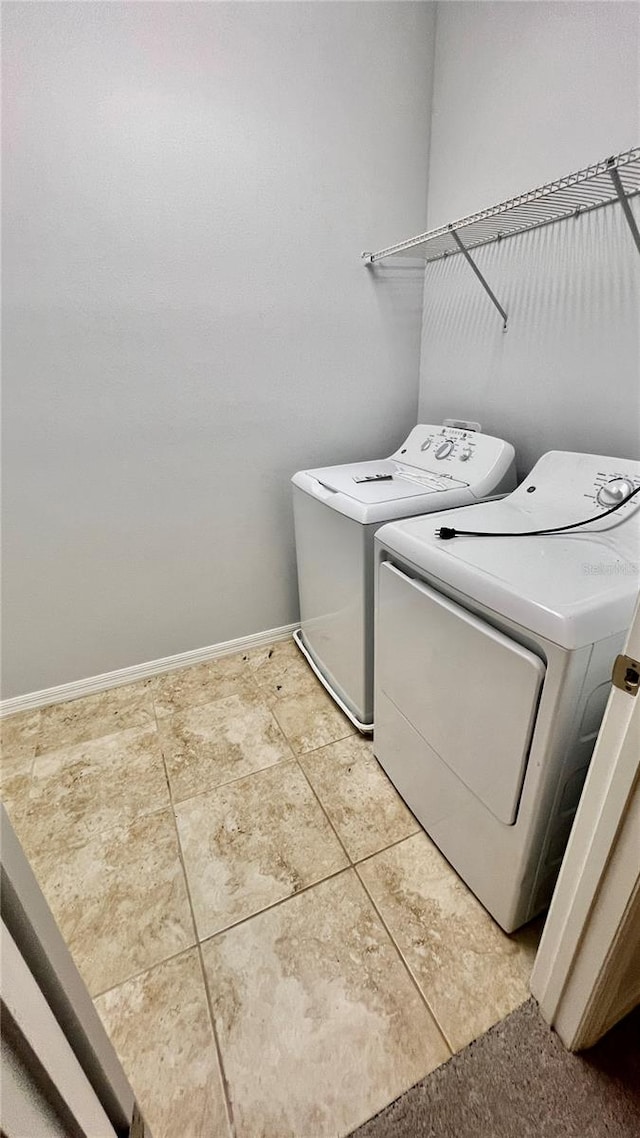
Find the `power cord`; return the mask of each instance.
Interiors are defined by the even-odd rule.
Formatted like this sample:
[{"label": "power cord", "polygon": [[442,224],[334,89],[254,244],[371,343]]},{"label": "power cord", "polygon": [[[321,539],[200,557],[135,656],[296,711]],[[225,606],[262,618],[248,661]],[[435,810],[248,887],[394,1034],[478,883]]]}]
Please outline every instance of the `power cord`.
[{"label": "power cord", "polygon": [[558,533],[581,527],[590,523],[604,518],[618,510],[640,492],[640,485],[617,504],[600,514],[583,520],[563,526],[537,530],[508,532],[491,532],[463,530],[450,527],[441,527],[435,531],[436,536],[443,540],[449,540],[458,536],[497,537],[530,536],[540,536]]}]

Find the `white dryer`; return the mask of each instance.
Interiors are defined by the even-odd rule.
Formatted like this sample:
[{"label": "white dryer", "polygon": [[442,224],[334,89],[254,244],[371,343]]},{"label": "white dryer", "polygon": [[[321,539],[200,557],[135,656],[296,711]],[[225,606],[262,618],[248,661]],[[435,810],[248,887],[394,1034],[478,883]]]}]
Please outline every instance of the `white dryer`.
[{"label": "white dryer", "polygon": [[301,627],[293,636],[322,683],[360,732],[372,731],[373,695],[374,533],[383,522],[474,503],[489,496],[502,496],[516,486],[514,450],[508,442],[477,432],[448,426],[417,425],[391,458],[297,472],[292,478]]},{"label": "white dryer", "polygon": [[[541,458],[523,483],[501,501],[384,526],[376,537],[377,582],[374,753],[418,819],[453,866],[507,933],[514,930],[548,906],[610,689],[613,664],[624,643],[640,585],[640,494],[626,499],[640,484],[640,462],[583,454],[550,452]],[[513,536],[518,531],[549,529],[601,514],[622,502],[618,510],[583,527],[544,536]],[[438,526],[512,536],[462,536],[443,541],[436,533]]]}]

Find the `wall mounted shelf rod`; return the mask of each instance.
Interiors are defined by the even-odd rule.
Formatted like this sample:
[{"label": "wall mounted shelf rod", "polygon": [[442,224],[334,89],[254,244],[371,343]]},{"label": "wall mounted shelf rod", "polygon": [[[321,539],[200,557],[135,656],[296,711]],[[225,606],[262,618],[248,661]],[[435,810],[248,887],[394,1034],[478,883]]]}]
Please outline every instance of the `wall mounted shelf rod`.
[{"label": "wall mounted shelf rod", "polygon": [[640,233],[634,216],[632,211],[619,174],[615,164],[615,158],[609,159],[610,166],[608,171],[612,181],[636,246],[640,253]]},{"label": "wall mounted shelf rod", "polygon": [[465,258],[491,300],[501,315],[503,320],[503,331],[507,332],[507,313],[501,305],[479,269],[471,257],[467,249],[460,238],[457,232],[452,228],[452,235],[460,251]]},{"label": "wall mounted shelf rod", "polygon": [[500,314],[506,330],[507,315],[469,254],[471,250],[538,228],[560,222],[617,203],[621,205],[635,245],[640,253],[640,231],[630,200],[640,194],[640,147],[635,147],[467,217],[374,252],[362,253],[362,259],[370,268],[390,257],[417,257],[428,263],[462,253]]}]

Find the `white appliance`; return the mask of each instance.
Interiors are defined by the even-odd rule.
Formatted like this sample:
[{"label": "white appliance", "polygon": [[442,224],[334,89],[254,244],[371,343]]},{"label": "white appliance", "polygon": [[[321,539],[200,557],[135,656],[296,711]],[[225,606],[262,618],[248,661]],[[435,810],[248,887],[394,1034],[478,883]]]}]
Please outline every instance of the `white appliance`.
[{"label": "white appliance", "polygon": [[584,527],[545,536],[460,536],[444,541],[434,532],[439,525],[496,533],[557,527],[602,513],[640,486],[640,462],[590,455],[551,451],[540,459],[524,482],[502,501],[384,526],[376,536],[377,589],[374,753],[431,838],[506,932],[511,932],[548,906],[610,689],[612,666],[625,641],[640,583],[640,494],[607,517]]},{"label": "white appliance", "polygon": [[474,431],[449,426],[417,425],[391,458],[297,472],[292,478],[301,627],[293,636],[325,687],[360,731],[373,730],[373,635],[374,583],[373,536],[383,522],[469,504],[491,495],[500,496],[515,487],[514,449],[509,443]]}]

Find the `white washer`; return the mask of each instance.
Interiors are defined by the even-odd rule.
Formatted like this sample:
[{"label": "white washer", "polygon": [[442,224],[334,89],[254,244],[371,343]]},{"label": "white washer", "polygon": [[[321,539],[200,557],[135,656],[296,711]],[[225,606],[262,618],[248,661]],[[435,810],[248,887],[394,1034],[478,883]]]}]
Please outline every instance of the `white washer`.
[{"label": "white washer", "polygon": [[612,665],[625,640],[640,584],[640,494],[605,519],[565,533],[536,537],[459,537],[443,541],[434,533],[438,525],[493,532],[556,527],[601,513],[640,485],[640,462],[590,455],[551,451],[540,459],[524,482],[502,501],[384,526],[377,535],[376,679],[374,753],[429,835],[501,926],[510,933],[548,905],[610,690]]},{"label": "white washer", "polygon": [[323,684],[360,731],[373,730],[373,633],[374,585],[373,536],[383,522],[472,503],[489,496],[501,496],[515,487],[514,448],[508,443],[481,433],[449,426],[417,425],[391,458],[299,472],[292,478],[301,627],[293,636]]}]

